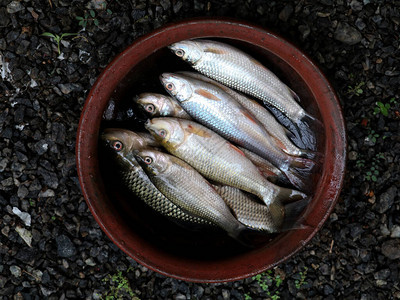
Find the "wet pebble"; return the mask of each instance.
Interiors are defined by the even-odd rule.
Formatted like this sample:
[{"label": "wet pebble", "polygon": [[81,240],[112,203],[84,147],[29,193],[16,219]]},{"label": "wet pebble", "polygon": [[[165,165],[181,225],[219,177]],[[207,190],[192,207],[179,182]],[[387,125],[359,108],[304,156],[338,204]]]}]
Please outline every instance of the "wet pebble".
[{"label": "wet pebble", "polygon": [[70,238],[65,235],[61,235],[56,237],[57,252],[58,256],[62,257],[67,258],[74,256],[76,253],[76,249]]},{"label": "wet pebble", "polygon": [[358,30],[346,23],[344,23],[340,22],[337,27],[334,33],[334,38],[339,41],[349,45],[354,45],[360,42],[362,38],[361,34]]}]

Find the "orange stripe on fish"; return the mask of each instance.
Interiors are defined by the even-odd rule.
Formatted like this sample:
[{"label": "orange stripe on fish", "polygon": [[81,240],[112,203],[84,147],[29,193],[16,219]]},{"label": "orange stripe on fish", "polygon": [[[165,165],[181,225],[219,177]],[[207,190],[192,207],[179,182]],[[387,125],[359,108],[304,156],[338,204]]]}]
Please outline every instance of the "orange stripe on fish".
[{"label": "orange stripe on fish", "polygon": [[206,52],[216,54],[225,54],[226,52],[226,51],[218,49],[208,48],[207,48],[203,51]]},{"label": "orange stripe on fish", "polygon": [[229,144],[230,147],[237,152],[243,156],[246,157],[243,151],[242,151],[238,148],[232,144]]},{"label": "orange stripe on fish", "polygon": [[216,101],[220,101],[222,100],[213,94],[204,89],[200,88],[199,88],[195,90],[195,94],[196,92],[197,94],[202,96],[208,99],[214,100]]},{"label": "orange stripe on fish", "polygon": [[253,115],[245,109],[240,110],[242,111],[243,115],[247,118],[252,122],[255,124],[259,124],[259,122],[255,119]]},{"label": "orange stripe on fish", "polygon": [[209,133],[202,129],[197,129],[193,127],[193,126],[189,124],[184,130],[189,133],[194,134],[199,136],[208,138],[212,136]]}]

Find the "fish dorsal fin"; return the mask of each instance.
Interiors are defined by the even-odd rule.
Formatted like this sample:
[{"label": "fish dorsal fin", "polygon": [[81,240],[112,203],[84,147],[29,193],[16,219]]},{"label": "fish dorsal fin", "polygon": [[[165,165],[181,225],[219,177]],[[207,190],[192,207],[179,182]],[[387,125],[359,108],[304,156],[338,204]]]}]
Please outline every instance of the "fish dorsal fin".
[{"label": "fish dorsal fin", "polygon": [[209,133],[205,130],[201,128],[196,128],[190,124],[188,124],[186,128],[184,130],[189,133],[197,135],[203,137],[207,138],[211,137],[210,133]]},{"label": "fish dorsal fin", "polygon": [[224,54],[227,52],[221,49],[209,48],[207,48],[203,51],[207,53],[220,54]]},{"label": "fish dorsal fin", "polygon": [[201,88],[197,88],[195,91],[195,93],[204,97],[208,99],[214,100],[217,101],[221,101],[221,99],[215,95],[205,89]]}]

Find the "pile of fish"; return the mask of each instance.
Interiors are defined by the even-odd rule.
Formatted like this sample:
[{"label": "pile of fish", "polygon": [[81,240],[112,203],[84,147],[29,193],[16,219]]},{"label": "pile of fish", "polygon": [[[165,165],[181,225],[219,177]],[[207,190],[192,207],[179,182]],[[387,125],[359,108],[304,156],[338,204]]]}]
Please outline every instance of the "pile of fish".
[{"label": "pile of fish", "polygon": [[[160,77],[161,83],[170,96],[153,93],[144,93],[134,98],[136,102],[151,118],[144,124],[149,133],[140,133],[122,129],[109,128],[104,130],[101,139],[112,149],[124,182],[132,192],[157,212],[181,224],[191,225],[216,226],[226,231],[230,236],[243,243],[246,239],[246,232],[253,231],[273,233],[301,226],[297,219],[309,201],[312,190],[309,178],[321,157],[318,153],[298,147],[288,138],[291,134],[264,106],[273,107],[287,117],[302,135],[303,130],[309,130],[308,122],[318,122],[299,105],[299,97],[263,65],[242,51],[221,42],[200,39],[177,42],[169,47],[176,55],[191,65],[197,72],[163,73]],[[265,106],[244,95],[249,95],[264,102]]]}]

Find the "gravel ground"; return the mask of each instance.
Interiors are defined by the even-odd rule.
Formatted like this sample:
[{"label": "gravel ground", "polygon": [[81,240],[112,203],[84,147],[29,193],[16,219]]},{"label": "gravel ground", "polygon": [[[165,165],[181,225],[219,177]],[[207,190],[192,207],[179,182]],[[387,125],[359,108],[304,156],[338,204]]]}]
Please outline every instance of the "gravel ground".
[{"label": "gravel ground", "polygon": [[[400,50],[399,45],[400,1],[348,0],[293,1],[229,0],[224,1],[138,0],[122,1],[80,0],[16,1],[0,0],[0,202],[1,208],[0,230],[0,299],[112,299],[116,298],[169,299],[285,299],[400,299],[399,269],[400,257],[400,94]],[[78,120],[87,94],[98,75],[111,59],[137,38],[168,22],[196,16],[229,16],[253,22],[278,33],[295,44],[315,61],[331,82],[340,97],[348,130],[349,152],[345,185],[335,210],[324,227],[301,252],[265,275],[225,284],[193,284],[161,276],[136,263],[116,247],[102,232],[89,211],[80,191],[76,170],[74,149]],[[55,40],[40,34],[45,32],[57,34],[77,32],[77,36],[63,36],[59,54]]]}]

